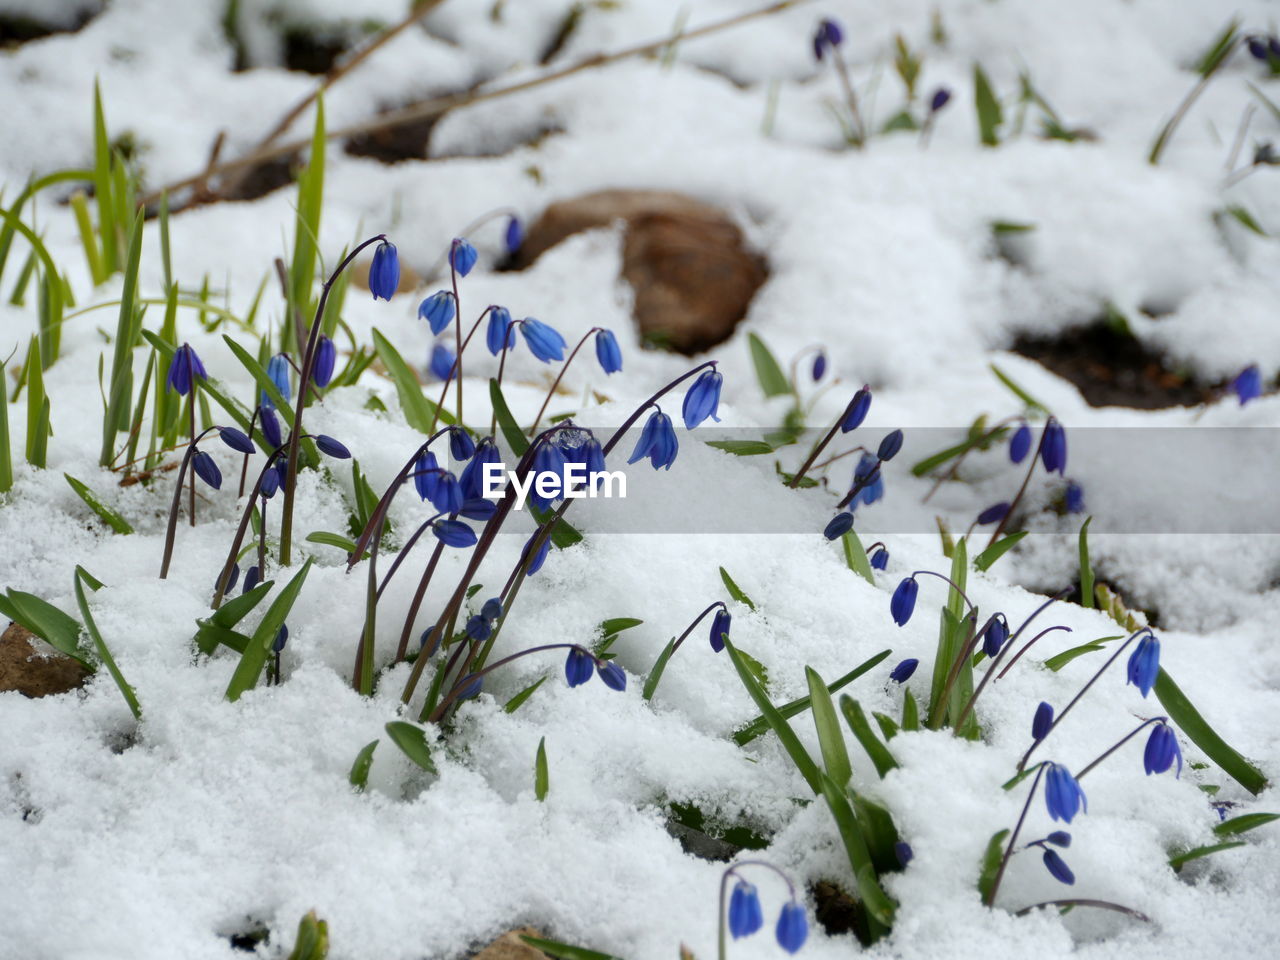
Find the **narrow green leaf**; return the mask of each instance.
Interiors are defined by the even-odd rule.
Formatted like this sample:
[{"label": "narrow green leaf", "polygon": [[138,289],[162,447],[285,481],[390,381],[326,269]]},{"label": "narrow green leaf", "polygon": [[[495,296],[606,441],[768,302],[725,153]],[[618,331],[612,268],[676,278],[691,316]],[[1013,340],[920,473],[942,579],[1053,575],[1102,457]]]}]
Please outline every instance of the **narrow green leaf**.
[{"label": "narrow green leaf", "polygon": [[748,343],[757,378],[765,397],[788,395],[792,392],[791,385],[774,356],[760,337],[753,333],[748,333]]},{"label": "narrow green leaf", "polygon": [[738,649],[738,653],[748,670],[752,675],[763,690],[767,693],[769,686],[769,681],[768,672],[762,663],[742,649]]},{"label": "narrow green leaf", "polygon": [[535,760],[535,797],[540,802],[545,801],[549,788],[549,776],[545,745],[545,736],[540,739]]},{"label": "narrow green leaf", "polygon": [[892,740],[900,731],[899,724],[890,716],[881,712],[875,711],[872,715],[876,721],[886,742]]},{"label": "narrow green leaf", "polygon": [[135,719],[141,719],[141,710],[133,689],[120,672],[106,644],[97,627],[87,602],[83,587],[86,582],[95,590],[103,585],[78,565],[73,580],[78,604],[84,623],[85,628],[93,641],[98,658],[105,665],[128,705]]},{"label": "narrow green leaf", "polygon": [[1247,845],[1244,841],[1232,841],[1198,847],[1169,857],[1169,864],[1175,871],[1179,871],[1186,863],[1221,851]]},{"label": "narrow green leaf", "polygon": [[674,652],[675,638],[673,637],[667,643],[655,662],[645,681],[642,692],[642,698],[647,701],[651,700],[656,690],[668,662]]},{"label": "narrow green leaf", "polygon": [[994,147],[999,145],[998,129],[1003,120],[1003,113],[999,102],[981,65],[975,63],[973,69],[975,107],[981,142],[987,147]]},{"label": "narrow green leaf", "polygon": [[[575,528],[561,517],[551,529],[550,539],[553,547],[563,549],[575,545],[584,539],[583,535]],[[553,513],[549,510],[540,510],[531,503],[526,502],[526,508],[539,524],[543,525],[550,520]]]},{"label": "narrow green leaf", "polygon": [[880,887],[868,847],[853,809],[845,793],[828,775],[818,771],[820,791],[832,813],[848,857],[863,905],[871,919],[888,929],[893,925],[895,906]]},{"label": "narrow green leaf", "polygon": [[99,83],[95,78],[93,119],[94,139],[94,161],[93,174],[95,198],[98,211],[99,229],[103,250],[103,259],[109,272],[113,272],[118,269],[120,260],[117,248],[114,209],[112,200],[113,184],[111,174],[111,151],[107,133]]},{"label": "narrow green leaf", "polygon": [[349,774],[349,782],[357,792],[363,792],[366,788],[369,775],[374,757],[374,753],[380,741],[375,739],[360,750],[356,757]]},{"label": "narrow green leaf", "polygon": [[349,554],[353,553],[356,548],[356,543],[350,539],[339,534],[326,531],[317,531],[307,534],[306,541],[338,548]]},{"label": "narrow green leaf", "polygon": [[276,410],[289,428],[292,429],[294,421],[294,414],[292,406],[285,399],[262,365],[237,342],[225,333],[222,338],[232,352],[253,378],[260,389],[266,392],[274,405]]},{"label": "narrow green leaf", "polygon": [[[127,428],[132,380],[132,351],[141,325],[137,315],[138,283],[144,225],[144,211],[139,210],[134,219],[128,242],[128,251],[116,330],[108,393],[108,405],[104,418],[100,465],[109,466],[113,455],[117,432]],[[106,232],[102,237],[106,248]]]},{"label": "narrow green leaf", "polygon": [[974,567],[980,571],[986,571],[999,559],[1006,553],[1015,546],[1027,535],[1027,531],[1020,531],[1002,538],[984,550],[973,559]]},{"label": "narrow green leaf", "polygon": [[5,363],[0,360],[0,495],[12,488],[13,480],[11,446],[11,437],[9,428],[8,409],[8,382]]},{"label": "narrow green leaf", "polygon": [[881,778],[898,765],[891,752],[879,739],[871,727],[859,702],[844,694],[840,699],[841,710],[852,732],[867,753]]},{"label": "narrow green leaf", "polygon": [[1079,533],[1078,541],[1081,599],[1082,606],[1089,608],[1094,608],[1094,585],[1095,579],[1090,563],[1088,544],[1088,528],[1092,519],[1091,515],[1083,523]]},{"label": "narrow green leaf", "polygon": [[101,253],[90,217],[87,196],[82,190],[76,190],[71,196],[69,201],[75,220],[93,284],[97,286],[104,282],[107,276]]},{"label": "narrow green leaf", "polygon": [[849,569],[863,577],[868,583],[875,584],[874,574],[865,550],[855,532],[851,529],[844,534],[841,539],[847,565]]},{"label": "narrow green leaf", "polygon": [[313,560],[309,557],[300,570],[292,578],[272,603],[250,639],[250,643],[239,661],[227,688],[226,696],[229,701],[236,702],[243,693],[254,688],[257,683],[271,647],[280,628],[284,623],[299,593],[312,565]]},{"label": "narrow green leaf", "polygon": [[1210,46],[1201,56],[1196,65],[1197,72],[1203,77],[1207,77],[1217,70],[1230,52],[1236,40],[1240,25],[1240,19],[1232,18]]},{"label": "narrow green leaf", "polygon": [[[418,379],[389,340],[374,327],[372,336],[376,352],[396,387],[405,420],[410,426],[425,434],[431,431],[436,405],[425,397]],[[439,413],[439,421],[445,424],[454,424],[453,415],[442,409]]]},{"label": "narrow green leaf", "polygon": [[514,695],[504,706],[504,711],[509,714],[514,712],[527,701],[538,688],[546,681],[547,677],[546,675]]},{"label": "narrow green leaf", "polygon": [[1249,230],[1258,235],[1264,237],[1270,236],[1246,208],[1240,205],[1229,205],[1224,211]]},{"label": "narrow green leaf", "polygon": [[1075,659],[1086,654],[1104,649],[1104,644],[1113,640],[1122,639],[1119,635],[1100,638],[1059,653],[1047,659],[1044,663],[1045,667],[1051,671],[1056,672]]},{"label": "narrow green leaf", "polygon": [[996,833],[990,838],[983,857],[978,883],[978,888],[983,904],[990,904],[992,890],[1003,856],[1004,843],[1009,833],[1007,828]]},{"label": "narrow green leaf", "polygon": [[844,738],[830,693],[818,673],[806,665],[805,674],[810,694],[811,708],[826,771],[836,785],[842,788],[850,782],[852,770]]},{"label": "narrow green leaf", "polygon": [[418,725],[404,721],[391,721],[385,725],[386,732],[411,761],[426,771],[435,774],[437,770],[431,757],[425,730]]},{"label": "narrow green leaf", "polygon": [[615,635],[643,624],[644,620],[627,617],[619,617],[604,620],[599,625],[598,629],[602,636],[606,637]]},{"label": "narrow green leaf", "polygon": [[822,793],[821,772],[783,716],[772,703],[737,649],[726,637],[725,648],[747,691],[756,704],[769,727],[777,736],[798,769],[815,793]]},{"label": "narrow green leaf", "polygon": [[522,457],[528,450],[530,443],[511,412],[496,378],[490,378],[489,387],[491,402],[500,429],[509,446],[516,457]]},{"label": "narrow green leaf", "polygon": [[104,504],[85,484],[65,473],[64,477],[75,492],[96,514],[116,532],[122,534],[130,534],[134,531],[131,526],[121,515]]},{"label": "narrow green leaf", "polygon": [[1259,770],[1225,742],[1195,708],[1165,670],[1161,667],[1153,689],[1172,722],[1214,762],[1252,794],[1257,795],[1268,785],[1267,779]]},{"label": "narrow green leaf", "polygon": [[[829,693],[835,693],[869,671],[890,656],[891,650],[886,649],[865,661],[827,687]],[[736,731],[733,738],[736,744],[743,746],[769,730],[769,724],[765,716],[760,716]],[[776,708],[777,712],[783,717],[789,719],[809,709],[811,700],[806,696],[789,702]]]},{"label": "narrow green leaf", "polygon": [[41,359],[36,338],[32,336],[28,349],[25,376],[27,391],[27,423],[26,460],[34,466],[43,469],[47,463],[47,444],[49,433],[49,422],[50,404],[44,388]]},{"label": "narrow green leaf", "polygon": [[554,941],[521,934],[520,939],[526,943],[559,960],[620,960],[614,956],[585,948]]},{"label": "narrow green leaf", "polygon": [[1215,834],[1221,836],[1234,836],[1257,828],[1280,819],[1280,814],[1270,813],[1255,813],[1237,816],[1220,823],[1212,829]]},{"label": "narrow green leaf", "polygon": [[706,445],[729,453],[736,456],[755,456],[771,454],[777,449],[771,444],[761,440],[719,440],[715,441],[705,441]]},{"label": "narrow green leaf", "polygon": [[1008,389],[1024,403],[1030,413],[1041,412],[1046,414],[1050,412],[1046,406],[1032,396],[1006,373],[994,364],[989,364],[989,368],[1001,384]]},{"label": "narrow green leaf", "polygon": [[724,567],[720,567],[719,570],[722,580],[728,592],[733,599],[745,605],[753,612],[756,610],[756,606],[746,594],[740,589],[736,583],[730,576]]},{"label": "narrow green leaf", "polygon": [[94,663],[80,641],[81,624],[59,608],[32,594],[10,588],[5,595],[0,595],[0,613],[42,639],[60,652],[73,658],[89,669],[94,669]]},{"label": "narrow green leaf", "polygon": [[915,732],[919,730],[919,715],[917,702],[910,690],[904,688],[904,696],[902,714],[902,730]]},{"label": "narrow green leaf", "polygon": [[197,631],[192,642],[203,655],[212,655],[219,643],[243,653],[245,646],[239,639],[242,635],[231,630],[266,597],[274,585],[274,580],[268,580],[257,585],[248,592],[225,601],[208,619],[197,619]]},{"label": "narrow green leaf", "polygon": [[854,793],[851,798],[853,808],[877,874],[900,871],[902,866],[897,854],[896,846],[901,838],[888,810],[859,793]]}]

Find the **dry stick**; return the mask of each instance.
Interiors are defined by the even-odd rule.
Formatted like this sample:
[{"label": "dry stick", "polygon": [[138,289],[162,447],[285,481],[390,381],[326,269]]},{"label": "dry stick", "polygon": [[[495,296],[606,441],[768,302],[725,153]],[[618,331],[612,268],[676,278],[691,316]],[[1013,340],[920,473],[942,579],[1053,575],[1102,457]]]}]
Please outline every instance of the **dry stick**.
[{"label": "dry stick", "polygon": [[[762,17],[776,14],[811,0],[780,0],[765,7],[723,19],[699,28],[607,54],[596,54],[574,65],[502,87],[435,98],[394,111],[368,121],[326,131],[326,139],[346,138],[359,134],[383,130],[440,115],[453,109],[533,89],[580,72],[660,50],[678,38],[684,41],[707,35]],[[139,202],[142,207],[156,202],[163,192],[174,193],[214,176],[230,174],[306,148],[311,138],[302,138],[276,145],[259,148],[241,157],[166,186],[142,198]]]}]

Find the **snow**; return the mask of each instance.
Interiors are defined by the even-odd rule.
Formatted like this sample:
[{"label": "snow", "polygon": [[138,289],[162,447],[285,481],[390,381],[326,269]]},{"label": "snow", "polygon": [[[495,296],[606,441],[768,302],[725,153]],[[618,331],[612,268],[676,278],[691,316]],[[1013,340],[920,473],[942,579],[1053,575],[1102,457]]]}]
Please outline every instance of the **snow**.
[{"label": "snow", "polygon": [[[82,692],[38,700],[0,693],[0,870],[13,881],[0,899],[0,954],[37,958],[229,958],[231,934],[266,927],[262,957],[286,957],[300,916],[314,908],[329,923],[335,959],[461,957],[515,925],[630,959],[715,955],[715,907],[723,865],[686,855],[664,825],[673,801],[771,837],[765,856],[799,884],[812,927],[805,957],[847,956],[857,941],[821,932],[807,885],[823,879],[854,887],[834,823],[771,735],[738,749],[729,735],[758,712],[728,661],[698,628],[672,660],[650,704],[641,683],[666,643],[713,600],[729,601],[733,642],[766,667],[775,703],[806,695],[805,664],[830,681],[887,647],[893,656],[846,690],[868,710],[898,715],[902,691],[886,677],[900,658],[921,659],[910,689],[926,698],[945,586],[922,577],[916,617],[900,629],[889,619],[889,592],[913,570],[948,570],[932,527],[935,509],[961,530],[978,509],[1011,496],[1021,478],[1001,448],[975,458],[932,500],[908,466],[959,438],[979,413],[998,421],[1022,407],[987,369],[994,362],[1063,421],[1092,514],[1092,565],[1133,607],[1155,615],[1165,666],[1217,731],[1272,778],[1280,769],[1280,657],[1273,640],[1280,567],[1269,432],[1280,422],[1280,398],[1150,411],[1090,407],[1070,383],[1008,350],[1017,332],[1055,334],[1119,308],[1140,340],[1207,383],[1222,383],[1255,361],[1270,381],[1280,364],[1280,247],[1215,213],[1241,204],[1272,234],[1280,229],[1280,197],[1266,168],[1226,188],[1224,165],[1253,84],[1278,98],[1261,65],[1239,53],[1188,113],[1158,168],[1145,161],[1154,135],[1195,81],[1192,66],[1234,11],[1192,1],[830,0],[679,44],[672,64],[633,58],[446,115],[433,131],[428,158],[387,166],[330,148],[320,249],[328,267],[352,240],[385,231],[424,283],[418,294],[376,304],[354,285],[342,316],[363,344],[375,327],[421,368],[433,339],[415,314],[420,297],[446,284],[439,257],[463,226],[500,207],[531,221],[549,204],[605,187],[676,189],[725,208],[771,271],[734,337],[711,352],[725,378],[721,423],[685,432],[672,470],[629,469],[626,501],[581,501],[568,515],[588,539],[554,555],[520,593],[494,657],[544,643],[592,643],[604,618],[642,618],[613,644],[629,689],[565,685],[560,650],[497,670],[447,731],[431,728],[438,778],[412,765],[383,731],[401,709],[407,664],[389,670],[372,699],[352,692],[349,678],[364,617],[365,577],[334,547],[305,544],[317,559],[289,621],[283,683],[224,700],[235,657],[193,658],[190,641],[237,523],[238,455],[206,442],[229,482],[203,494],[197,528],[179,524],[171,577],[157,580],[173,476],[124,488],[97,463],[101,421],[96,369],[117,312],[111,306],[67,320],[61,358],[45,372],[53,426],[47,471],[25,464],[26,394],[9,407],[16,485],[0,504],[0,587],[30,591],[72,613],[77,564],[107,584],[90,598],[96,622],[144,709],[138,724],[104,670]],[[974,883],[988,838],[1016,821],[1027,789],[1001,790],[1027,745],[1036,704],[1065,705],[1100,662],[1096,654],[1051,673],[1047,656],[1122,630],[1102,613],[1059,602],[1036,622],[1059,626],[979,701],[983,742],[912,732],[890,742],[900,766],[881,781],[851,736],[856,785],[889,809],[916,858],[884,883],[900,907],[892,935],[866,951],[873,957],[1240,958],[1273,950],[1280,838],[1274,824],[1244,835],[1247,844],[1171,872],[1167,851],[1212,842],[1217,815],[1198,785],[1218,785],[1233,814],[1277,810],[1274,788],[1254,799],[1216,767],[1144,777],[1139,737],[1084,780],[1090,811],[1070,824],[1075,887],[1057,885],[1031,849],[1012,858],[996,911],[982,906]],[[356,36],[405,12],[389,0],[242,2],[240,23],[254,69],[234,74],[220,4],[116,0],[81,29],[9,49],[0,59],[9,120],[0,148],[0,188],[11,201],[31,175],[92,163],[92,83],[100,81],[110,132],[134,135],[148,190],[199,171],[219,130],[229,158],[253,146],[317,80],[278,67],[281,22]],[[626,371],[606,378],[585,348],[549,408],[603,432],[699,360],[641,350],[621,269],[621,227],[575,235],[520,273],[492,270],[502,245],[501,218],[473,233],[481,264],[461,285],[463,318],[494,302],[553,324],[572,345],[595,325],[617,331]],[[782,489],[770,457],[734,458],[699,441],[757,436],[781,423],[788,401],[762,399],[746,342],[758,334],[783,363],[821,343],[836,386],[800,385],[810,428],[825,429],[864,381],[876,394],[869,420],[839,450],[905,428],[905,449],[886,469],[886,499],[857,513],[860,537],[888,544],[890,567],[867,584],[819,534],[836,503],[831,491]],[[325,94],[331,129],[424,97],[531,78],[570,6],[563,0],[448,0]],[[296,192],[285,188],[251,202],[212,204],[173,216],[173,270],[186,290],[208,281],[230,310],[243,315],[275,256],[289,257]],[[925,150],[912,133],[877,136],[865,151],[845,151],[827,105],[839,88],[809,52],[811,27],[824,14],[842,20],[852,77],[881,123],[901,106],[890,46],[897,32],[926,57],[919,90],[954,89]],[[1076,577],[1078,520],[1052,511],[1063,481],[1035,479],[1028,491],[1028,539],[968,587],[978,608],[1020,621]],[[380,493],[423,437],[404,422],[392,383],[371,371],[306,413],[308,428],[346,442]],[[590,4],[551,67],[664,36],[687,9],[689,28],[754,8],[747,2]],[[1160,707],[1127,685],[1115,664],[1040,752],[1077,771]],[[972,107],[975,60],[1009,102],[1024,70],[1066,123],[1098,138],[1070,144],[1021,135],[993,150],[979,146]],[[120,277],[93,289],[73,218],[52,192],[36,204],[36,224],[83,307],[119,298]],[[347,531],[352,471],[335,460],[299,479],[294,531]],[[221,334],[257,349],[249,333],[205,330],[184,310],[179,331],[237,398],[254,391]],[[532,419],[555,372],[519,348],[506,363],[506,396],[522,423]],[[388,663],[424,560],[416,554],[379,604],[378,663]],[[25,250],[17,241],[2,283],[0,356],[25,349],[37,307],[7,302]],[[467,421],[485,423],[496,361],[477,347],[465,364]],[[524,517],[482,565],[477,605],[500,588],[531,527]],[[1014,917],[1013,909],[1066,895],[1115,901],[1146,913],[1151,924],[1092,909]],[[435,621],[470,556],[446,549],[414,634]],[[58,475],[80,478],[135,526],[132,536],[111,535]],[[4,2],[0,8],[69,23],[87,3]],[[148,225],[140,281],[147,297],[162,290],[158,232]],[[1032,223],[1012,262],[997,255],[992,222]],[[402,536],[429,516],[408,491],[389,514]],[[357,751],[380,738],[366,792],[346,780]],[[1246,30],[1267,30],[1275,6],[1247,0],[1233,5]],[[779,956],[770,930],[731,945],[734,958]],[[780,880],[758,873],[768,928],[787,894]],[[1280,126],[1265,107],[1254,113],[1242,158]],[[533,756],[544,737],[551,779],[545,803],[534,798]],[[1055,829],[1037,798],[1021,840]],[[724,593],[722,566],[757,605],[753,612]],[[549,678],[516,714],[501,705],[543,675]],[[257,326],[280,321],[274,276]],[[814,755],[818,741],[807,713],[792,725]],[[848,480],[852,458],[831,468],[833,492]],[[775,122],[764,132],[770,84],[778,84]],[[949,40],[929,42],[935,8]],[[286,136],[307,136],[310,110]],[[792,470],[804,444],[779,453]],[[1187,761],[1206,759],[1182,736]]]}]

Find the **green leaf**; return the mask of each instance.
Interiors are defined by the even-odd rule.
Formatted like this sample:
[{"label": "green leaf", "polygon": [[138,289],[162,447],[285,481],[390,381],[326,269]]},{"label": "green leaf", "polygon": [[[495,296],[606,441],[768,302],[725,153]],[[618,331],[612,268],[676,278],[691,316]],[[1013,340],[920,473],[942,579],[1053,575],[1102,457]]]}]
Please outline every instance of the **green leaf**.
[{"label": "green leaf", "polygon": [[1118,635],[1100,638],[1062,652],[1047,659],[1044,663],[1045,667],[1055,673],[1073,660],[1085,654],[1102,650],[1105,643],[1122,638]]},{"label": "green leaf", "polygon": [[93,590],[101,589],[102,584],[89,574],[81,566],[77,566],[73,580],[78,604],[86,629],[93,641],[99,660],[105,665],[128,705],[135,719],[141,719],[141,710],[133,689],[122,675],[96,625],[83,590],[83,584],[88,583]]},{"label": "green leaf", "polygon": [[532,684],[516,694],[504,705],[504,711],[509,714],[514,712],[529,699],[536,690],[546,681],[547,676],[544,676]]},{"label": "green leaf", "polygon": [[863,545],[852,528],[844,534],[841,539],[847,565],[849,569],[863,577],[868,582],[874,585],[875,581],[873,571]]},{"label": "green leaf", "polygon": [[554,941],[521,934],[520,939],[526,943],[559,960],[620,960],[614,956],[585,948]]},{"label": "green leaf", "polygon": [[843,788],[852,779],[852,770],[844,738],[830,693],[818,673],[806,665],[805,673],[810,693],[811,708],[826,771],[836,785]]},{"label": "green leaf", "polygon": [[1215,834],[1221,836],[1231,836],[1243,833],[1280,819],[1280,814],[1270,813],[1255,813],[1237,816],[1220,823],[1212,829]]},{"label": "green leaf", "polygon": [[549,788],[549,776],[547,760],[545,749],[545,736],[540,739],[535,760],[535,797],[540,802],[545,801]]},{"label": "green leaf", "polygon": [[417,725],[404,721],[390,721],[385,726],[385,730],[392,740],[416,765],[433,774],[438,772],[431,757],[425,730]]},{"label": "green leaf", "polygon": [[746,667],[751,673],[761,688],[767,692],[769,684],[768,671],[760,662],[740,648],[738,652]]},{"label": "green leaf", "polygon": [[761,339],[754,333],[748,333],[748,343],[757,378],[765,397],[788,395],[792,392],[790,383],[773,355]]},{"label": "green leaf", "polygon": [[359,792],[363,792],[366,788],[368,778],[374,757],[374,753],[380,741],[375,739],[360,750],[356,757],[349,774],[349,783]]},{"label": "green leaf", "polygon": [[230,336],[224,334],[223,339],[232,352],[255,381],[259,388],[266,392],[286,425],[292,430],[294,421],[293,407],[287,402],[265,369],[255,358]]},{"label": "green leaf", "polygon": [[877,874],[900,871],[902,866],[897,854],[896,845],[901,839],[888,809],[855,792],[852,796],[852,805]]},{"label": "green leaf", "polygon": [[631,629],[644,623],[641,619],[625,617],[607,619],[601,622],[598,629],[602,637],[608,637],[616,635],[626,630]]},{"label": "green leaf", "polygon": [[[437,405],[425,397],[418,379],[389,340],[374,327],[372,334],[375,350],[395,385],[406,423],[424,434],[430,433]],[[455,418],[445,410],[439,409],[439,421],[445,424],[455,424]]]},{"label": "green leaf", "polygon": [[1240,25],[1240,21],[1234,17],[1216,38],[1212,44],[1201,56],[1196,65],[1196,71],[1203,77],[1207,77],[1217,70],[1231,51],[1236,39]]},{"label": "green leaf", "polygon": [[919,719],[918,704],[910,690],[904,688],[904,695],[901,726],[904,731],[919,731]]},{"label": "green leaf", "polygon": [[253,610],[270,591],[275,581],[269,580],[257,585],[250,591],[226,601],[208,618],[197,620],[198,630],[192,640],[198,650],[206,656],[213,654],[219,644],[226,645],[243,654],[249,639],[231,629]]},{"label": "green leaf", "polygon": [[1022,401],[1030,413],[1040,412],[1046,414],[1050,412],[1046,406],[1032,396],[1006,373],[994,364],[989,364],[989,368],[999,381],[1003,385]]},{"label": "green leaf", "polygon": [[[891,650],[886,649],[875,655],[826,687],[830,693],[835,693],[869,671],[890,656]],[[733,740],[741,746],[755,739],[770,729],[767,718],[761,715],[734,733]],[[807,695],[775,708],[778,714],[787,719],[796,716],[809,709],[811,700]]]},{"label": "green leaf", "polygon": [[91,490],[80,481],[64,473],[64,477],[72,488],[83,501],[105,522],[116,532],[122,534],[131,534],[133,530],[130,524],[119,514],[101,502]]},{"label": "green leaf", "polygon": [[1161,667],[1154,686],[1154,690],[1162,706],[1170,718],[1208,757],[1252,794],[1257,795],[1268,785],[1267,779],[1259,770],[1225,742],[1194,707],[1166,671]]},{"label": "green leaf", "polygon": [[1083,522],[1078,539],[1078,545],[1080,576],[1081,602],[1085,608],[1092,608],[1094,604],[1094,576],[1090,563],[1088,544],[1088,528],[1092,520],[1091,516]]},{"label": "green leaf", "polygon": [[279,629],[284,623],[300,591],[314,560],[309,557],[300,570],[289,582],[273,602],[250,638],[250,642],[237,665],[226,691],[227,700],[236,702],[243,693],[255,687]]},{"label": "green leaf", "polygon": [[722,580],[728,592],[733,599],[745,605],[753,612],[756,610],[756,606],[751,600],[738,586],[730,576],[724,567],[720,567],[719,570]]},{"label": "green leaf", "polygon": [[783,716],[769,699],[763,688],[732,641],[726,638],[725,648],[742,682],[771,730],[776,734],[795,765],[815,793],[822,793],[822,775],[819,769]]},{"label": "green leaf", "polygon": [[777,449],[771,444],[761,440],[718,440],[714,441],[705,441],[706,445],[729,453],[736,456],[755,456],[771,454]]},{"label": "green leaf", "polygon": [[[41,360],[36,338],[32,337],[29,343],[25,374],[27,390],[27,427],[26,458],[33,466],[43,469],[47,463],[47,441],[50,431],[49,415],[50,402],[44,389]],[[7,389],[7,384],[1,384],[0,388]]]},{"label": "green leaf", "polygon": [[879,728],[886,741],[892,740],[900,731],[898,723],[890,716],[881,712],[875,711],[872,715],[876,721]]},{"label": "green leaf", "polygon": [[[563,549],[575,545],[584,539],[583,535],[575,528],[561,517],[552,528],[550,536],[552,546],[558,549]],[[549,521],[553,514],[550,510],[542,510],[536,507],[531,503],[526,503],[526,508],[539,524],[542,525]]]},{"label": "green leaf", "polygon": [[11,451],[11,438],[9,429],[8,410],[8,382],[5,363],[0,360],[0,495],[12,488],[13,479]]},{"label": "green leaf", "polygon": [[867,753],[881,778],[898,765],[891,752],[879,739],[871,727],[860,704],[847,695],[843,695],[840,700],[841,710],[852,732]]},{"label": "green leaf", "polygon": [[348,554],[354,553],[357,544],[349,538],[336,533],[325,531],[313,531],[305,539],[309,542],[335,547],[341,549]]},{"label": "green leaf", "polygon": [[[323,99],[318,96],[311,148],[307,165],[298,179],[298,193],[295,223],[294,251],[288,275],[289,282],[288,311],[284,324],[285,330],[294,331],[293,310],[303,314],[309,311],[312,287],[314,280],[322,213],[325,170],[325,120]],[[285,335],[285,346],[301,347],[295,341],[298,337]]]},{"label": "green leaf", "polygon": [[993,234],[998,235],[1019,234],[1032,232],[1037,229],[1036,224],[1031,223],[997,220],[990,222],[990,227]]},{"label": "green leaf", "polygon": [[673,636],[664,647],[654,664],[645,680],[642,692],[642,698],[647,701],[651,700],[660,681],[667,664],[675,650],[675,640]]},{"label": "green leaf", "polygon": [[[104,417],[100,464],[105,467],[110,465],[118,431],[126,429],[129,412],[132,371],[132,350],[141,327],[137,310],[138,282],[144,226],[144,210],[138,210],[129,235],[128,256],[124,272],[124,280],[116,329],[107,408]],[[104,230],[103,236],[105,248],[107,235]]]},{"label": "green leaf", "polygon": [[500,429],[505,439],[516,457],[523,457],[529,448],[530,443],[511,412],[496,378],[491,378],[489,382],[490,399]]},{"label": "green leaf", "polygon": [[0,613],[42,639],[60,652],[75,659],[92,671],[95,666],[87,650],[80,644],[81,624],[57,607],[32,594],[10,588],[5,595],[0,595]]},{"label": "green leaf", "polygon": [[981,140],[985,146],[994,147],[999,145],[998,129],[1003,120],[1002,108],[980,64],[975,63],[973,69],[975,107]]},{"label": "green leaf", "polygon": [[1256,234],[1263,237],[1268,237],[1269,235],[1247,209],[1240,205],[1230,205],[1226,207],[1225,212],[1235,219],[1245,227]]},{"label": "green leaf", "polygon": [[990,838],[983,857],[978,883],[978,889],[980,893],[982,902],[989,905],[996,876],[1003,858],[1003,849],[1005,840],[1009,833],[1007,828],[996,833]]},{"label": "green leaf", "polygon": [[999,559],[1027,535],[1027,531],[1021,531],[1004,537],[984,550],[973,559],[974,567],[980,571],[986,571]]},{"label": "green leaf", "polygon": [[[887,929],[891,927],[894,917],[895,905],[884,893],[879,885],[871,855],[852,806],[843,790],[828,775],[818,771],[820,791],[826,801],[835,821],[849,860],[863,905],[870,918]],[[874,938],[884,931],[873,931]]]},{"label": "green leaf", "polygon": [[1198,847],[1169,857],[1169,864],[1175,871],[1179,871],[1186,863],[1221,851],[1247,845],[1244,841],[1232,841]]}]

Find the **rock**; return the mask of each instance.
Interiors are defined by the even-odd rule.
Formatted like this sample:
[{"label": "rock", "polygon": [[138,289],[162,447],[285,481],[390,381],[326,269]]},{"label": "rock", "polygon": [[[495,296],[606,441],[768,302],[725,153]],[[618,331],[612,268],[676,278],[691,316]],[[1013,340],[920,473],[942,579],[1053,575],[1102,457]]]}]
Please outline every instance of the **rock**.
[{"label": "rock", "polygon": [[545,935],[532,927],[514,929],[502,935],[478,953],[473,955],[472,960],[548,960],[548,955],[519,939],[522,934],[545,939]]},{"label": "rock", "polygon": [[58,652],[17,623],[11,623],[0,637],[0,692],[16,691],[30,698],[36,698],[64,693],[81,686],[92,673],[74,659]]},{"label": "rock", "polygon": [[531,227],[512,265],[518,269],[532,264],[540,255],[569,236],[587,229],[606,227],[621,219],[626,222],[622,274],[634,289],[634,318],[644,341],[690,356],[725,341],[745,314],[752,297],[768,276],[764,260],[744,247],[740,229],[720,209],[681,194],[659,191],[607,190],[551,205]]}]

